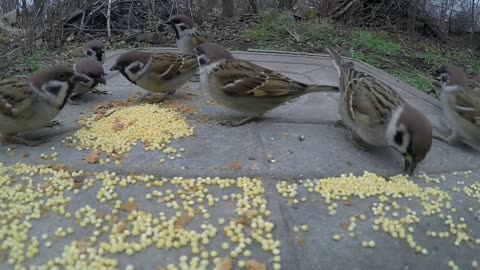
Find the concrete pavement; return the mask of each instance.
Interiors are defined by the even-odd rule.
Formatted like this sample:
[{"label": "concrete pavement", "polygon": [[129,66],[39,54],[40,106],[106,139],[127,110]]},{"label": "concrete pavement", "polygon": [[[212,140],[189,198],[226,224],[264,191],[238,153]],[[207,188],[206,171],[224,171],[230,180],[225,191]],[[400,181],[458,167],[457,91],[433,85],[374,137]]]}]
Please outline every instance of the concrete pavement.
[{"label": "concrete pavement", "polygon": [[[158,178],[174,178],[218,177],[228,179],[245,176],[258,179],[265,191],[258,194],[258,200],[264,200],[271,215],[264,215],[265,221],[274,224],[272,238],[281,243],[280,260],[273,250],[262,251],[261,241],[253,240],[233,261],[233,269],[241,269],[244,261],[253,260],[265,264],[268,269],[346,269],[413,269],[454,268],[453,263],[461,269],[480,269],[471,265],[474,260],[480,262],[480,204],[479,197],[480,155],[463,147],[454,147],[435,141],[429,154],[417,170],[417,177],[412,178],[423,195],[416,197],[397,199],[386,191],[366,199],[350,196],[338,200],[337,214],[331,215],[330,205],[319,193],[304,186],[306,180],[340,176],[346,172],[361,176],[365,170],[385,177],[401,174],[403,166],[401,155],[389,149],[372,149],[368,152],[360,152],[349,143],[343,128],[334,126],[337,119],[336,94],[310,94],[268,113],[263,120],[236,128],[225,127],[214,124],[219,120],[238,118],[241,114],[213,103],[197,83],[192,83],[177,94],[176,101],[186,104],[195,112],[186,113],[185,117],[194,128],[194,136],[172,141],[172,147],[185,149],[182,158],[160,164],[159,159],[167,157],[161,152],[145,152],[139,144],[123,159],[121,166],[113,165],[87,164],[84,159],[91,151],[77,151],[61,141],[81,127],[75,121],[90,114],[93,106],[115,99],[125,99],[141,90],[118,74],[111,74],[107,86],[101,89],[110,91],[112,95],[102,96],[90,94],[82,96],[81,105],[67,106],[57,119],[62,120],[63,127],[32,132],[26,136],[48,136],[49,142],[37,147],[16,146],[12,149],[0,146],[0,162],[9,165],[19,162],[30,164],[64,164],[73,170],[81,170],[95,174],[107,170],[121,176],[137,174],[150,174]],[[290,53],[251,51],[234,53],[235,57],[251,61],[306,83],[338,85],[338,76],[328,56]],[[251,187],[241,186],[222,188],[210,183],[207,193],[219,201],[207,209],[210,215],[198,215],[184,227],[197,232],[204,230],[200,224],[212,224],[219,230],[209,244],[201,245],[200,250],[219,253],[213,257],[225,258],[238,246],[224,232],[230,220],[239,220],[238,198],[223,200],[232,194],[251,194]],[[52,235],[58,227],[73,227],[76,233],[54,241],[52,247],[45,247],[42,239],[39,253],[34,259],[25,261],[24,265],[43,265],[62,255],[62,251],[75,240],[88,239],[95,231],[94,227],[77,228],[79,222],[51,212],[50,217],[32,221],[29,236]],[[118,261],[118,266],[112,267],[123,269],[130,264],[137,269],[168,269],[169,264],[180,265],[184,254],[189,259],[202,254],[192,254],[194,247],[187,246],[177,249],[158,248],[153,244],[131,255],[123,253],[103,255]],[[372,229],[379,218],[372,209],[382,203],[390,205],[394,202],[401,206],[398,215],[402,216],[414,210],[420,221],[404,226],[413,228],[410,233],[427,254],[413,250],[405,239],[396,239],[381,230]],[[441,129],[438,120],[440,110],[435,100],[384,72],[366,64],[359,63],[357,67],[378,77],[395,88],[412,105],[425,113],[436,129]],[[159,203],[145,197],[152,192],[141,182],[124,187],[110,187],[125,204],[129,197],[134,197],[140,211],[158,216],[160,212],[165,212],[168,218],[174,218],[176,212],[163,201]],[[67,189],[62,196],[71,198],[66,211],[73,213],[87,204],[103,213],[111,213],[114,201],[101,202],[97,197],[100,187],[106,183],[94,178],[95,185],[77,195]],[[449,231],[447,214],[451,216],[454,224],[466,224],[466,229],[458,229],[470,237],[456,246],[457,231],[444,238],[432,237],[427,233]],[[443,206],[436,215],[423,217],[427,201],[439,201],[429,188],[442,190],[452,207],[447,207],[445,201],[438,202]],[[279,183],[298,186],[298,195],[286,199],[278,187]],[[182,186],[166,179],[165,185],[155,190],[165,192],[169,189],[176,193]],[[100,249],[102,241],[108,242],[109,233],[101,233],[90,247]],[[107,71],[121,52],[117,51],[110,54],[104,66]],[[39,155],[58,152],[58,161],[42,160]],[[365,220],[352,223],[350,218],[364,213]],[[437,183],[424,180],[421,174],[440,179]],[[375,248],[361,247],[364,241],[374,241]],[[13,269],[6,257],[1,269]],[[357,223],[352,236],[346,224]],[[204,269],[214,269],[214,259],[209,255],[210,265]],[[245,236],[254,231],[250,224],[244,230]],[[118,215],[117,223],[122,220],[128,223],[126,215]],[[229,242],[229,248],[222,249],[223,242]],[[244,253],[246,248],[252,252],[251,257]],[[143,242],[132,236],[129,241]],[[226,224],[219,224],[219,219],[226,219]],[[308,225],[305,231],[300,230],[302,225]],[[331,239],[336,235],[340,237],[339,241]],[[248,197],[250,204],[257,199]],[[294,232],[294,227],[300,227],[299,232]],[[391,221],[397,218],[389,213]],[[251,206],[256,212],[261,208]],[[183,199],[177,198],[180,206]],[[9,170],[6,175],[15,174]]]}]

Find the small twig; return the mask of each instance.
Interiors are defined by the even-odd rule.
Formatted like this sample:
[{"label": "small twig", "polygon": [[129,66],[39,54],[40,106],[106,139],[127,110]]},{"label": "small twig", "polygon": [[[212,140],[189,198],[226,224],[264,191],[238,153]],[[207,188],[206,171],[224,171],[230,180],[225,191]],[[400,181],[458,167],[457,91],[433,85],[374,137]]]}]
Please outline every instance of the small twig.
[{"label": "small twig", "polygon": [[288,29],[286,29],[289,34],[294,38],[297,43],[300,42],[300,35],[298,33],[294,32],[287,28]]},{"label": "small twig", "polygon": [[107,15],[107,34],[110,39],[111,36],[111,10],[112,0],[108,0]]}]

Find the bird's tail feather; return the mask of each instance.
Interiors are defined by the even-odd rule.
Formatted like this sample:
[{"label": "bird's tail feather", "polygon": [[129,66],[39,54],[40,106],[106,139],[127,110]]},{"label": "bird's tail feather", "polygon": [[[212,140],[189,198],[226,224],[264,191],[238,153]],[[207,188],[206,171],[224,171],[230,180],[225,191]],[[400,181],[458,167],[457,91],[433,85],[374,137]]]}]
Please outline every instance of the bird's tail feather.
[{"label": "bird's tail feather", "polygon": [[329,47],[325,48],[325,49],[330,55],[333,59],[333,61],[338,72],[341,73],[342,59],[341,55],[335,50],[333,48]]},{"label": "bird's tail feather", "polygon": [[309,85],[307,89],[307,92],[339,92],[339,88],[336,86],[318,85]]}]

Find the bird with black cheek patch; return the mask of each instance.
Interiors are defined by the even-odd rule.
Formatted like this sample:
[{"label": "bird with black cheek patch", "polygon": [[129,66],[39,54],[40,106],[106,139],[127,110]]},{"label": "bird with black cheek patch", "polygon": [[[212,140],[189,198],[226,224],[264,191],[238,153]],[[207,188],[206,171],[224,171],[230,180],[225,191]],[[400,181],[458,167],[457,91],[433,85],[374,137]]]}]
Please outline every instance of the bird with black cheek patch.
[{"label": "bird with black cheek patch", "polygon": [[[103,68],[101,64],[97,60],[90,58],[83,58],[74,63],[73,69],[75,73],[84,75],[89,80],[85,82],[80,82],[76,84],[70,97],[70,101],[71,100],[76,97],[78,97],[90,91],[99,94],[106,94],[106,91],[101,91],[94,88],[100,84],[106,85],[105,73]],[[77,103],[71,102],[73,104]]]},{"label": "bird with black cheek patch", "polygon": [[175,33],[176,37],[176,43],[178,48],[182,54],[195,55],[195,48],[201,44],[207,41],[207,37],[197,30],[194,24],[192,19],[182,14],[178,14],[169,18],[164,24],[170,25]]},{"label": "bird with black cheek patch", "polygon": [[0,81],[0,132],[4,141],[13,142],[29,145],[36,145],[41,143],[45,140],[29,140],[16,136],[15,133],[30,131],[46,126],[64,107],[76,84],[80,82],[85,82],[89,79],[83,75],[74,73],[73,69],[64,65],[55,65],[57,66],[48,67],[29,78],[19,77],[14,77]]},{"label": "bird with black cheek patch", "polygon": [[105,60],[105,52],[104,45],[101,41],[97,40],[91,40],[83,45],[83,51],[86,56],[89,57],[96,59],[99,63],[103,64]]},{"label": "bird with black cheek patch", "polygon": [[92,40],[83,44],[82,47],[75,48],[68,52],[66,56],[65,55],[66,60],[62,61],[63,62],[59,64],[64,64],[69,66],[73,66],[73,64],[81,58],[85,57],[94,59],[100,63],[103,64],[105,60],[105,46],[101,41],[97,40]]},{"label": "bird with black cheek patch", "polygon": [[239,121],[232,122],[222,121],[222,124],[233,126],[240,126],[260,117],[265,113],[287,102],[309,93],[318,92],[338,92],[339,90],[337,86],[317,85],[309,85],[291,79],[281,74],[276,72],[243,60],[235,59],[230,52],[217,44],[207,42],[200,45],[197,49],[198,60],[200,67],[200,79],[202,87],[207,90],[211,97],[224,106],[231,109],[249,114],[249,116]]},{"label": "bird with black cheek patch", "polygon": [[404,158],[405,167],[404,172],[412,175],[417,166],[426,156],[432,146],[432,128],[427,118],[420,112],[405,102],[393,89],[374,77],[354,69],[354,63],[350,61],[344,62],[341,56],[333,48],[325,48],[332,57],[339,74],[340,95],[339,104],[339,113],[343,124],[348,130],[349,137],[355,146],[363,146],[367,145],[378,146],[389,146],[400,152]]},{"label": "bird with black cheek patch", "polygon": [[137,51],[130,51],[120,56],[110,70],[113,71],[118,70],[127,80],[150,92],[142,96],[138,101],[143,101],[147,95],[151,95],[151,92],[158,93],[163,93],[165,98],[169,94],[174,94],[177,89],[189,81],[194,75],[198,66],[195,56],[169,53],[157,53]]},{"label": "bird with black cheek patch", "polygon": [[447,124],[450,130],[450,135],[446,137],[441,135],[436,135],[435,138],[445,141],[451,144],[458,142],[463,142],[480,153],[480,92],[471,90],[467,84],[467,79],[463,70],[454,65],[446,64],[436,71],[437,76],[436,81],[441,84],[441,89],[440,96],[443,114],[442,121]]}]

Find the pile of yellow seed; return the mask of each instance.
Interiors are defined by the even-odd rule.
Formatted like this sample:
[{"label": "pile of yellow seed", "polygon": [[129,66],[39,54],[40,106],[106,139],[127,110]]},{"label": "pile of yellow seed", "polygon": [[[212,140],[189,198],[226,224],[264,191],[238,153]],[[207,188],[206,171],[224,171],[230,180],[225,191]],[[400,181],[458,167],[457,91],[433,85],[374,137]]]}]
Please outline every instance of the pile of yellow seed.
[{"label": "pile of yellow seed", "polygon": [[[420,222],[420,216],[405,205],[401,205],[397,200],[402,199],[412,200],[421,204],[423,210],[421,214],[426,217],[437,217],[444,220],[444,224],[449,228],[444,232],[437,232],[427,231],[427,236],[445,238],[454,236],[454,245],[459,246],[462,242],[468,244],[475,243],[480,245],[480,239],[473,239],[468,233],[467,224],[462,216],[456,222],[451,214],[457,211],[451,204],[451,198],[448,192],[441,190],[437,187],[422,187],[410,180],[405,176],[394,176],[389,181],[372,173],[365,172],[362,176],[345,175],[313,181],[311,180],[301,181],[307,192],[319,194],[328,206],[329,215],[335,215],[338,205],[334,201],[342,200],[351,205],[352,198],[365,199],[371,197],[378,198],[379,202],[374,202],[371,209],[373,223],[371,228],[375,231],[382,231],[395,239],[400,239],[404,241],[417,253],[427,255],[429,251],[415,242],[413,235],[414,225]],[[283,181],[276,184],[278,193],[283,197],[290,200],[300,193],[304,193],[296,186]],[[367,216],[362,214],[351,217],[348,223],[342,224],[342,228],[348,231],[350,236],[354,236],[354,231],[357,226],[357,216],[362,221],[367,220]],[[478,182],[464,188],[465,194],[476,199],[480,198],[480,185]],[[428,183],[440,183],[439,179],[425,175],[421,177]],[[375,241],[362,241],[362,247],[375,247]],[[341,238],[340,234],[335,234],[332,238],[338,242]],[[298,228],[294,227],[294,231],[299,232]]]},{"label": "pile of yellow seed", "polygon": [[176,150],[167,146],[172,140],[193,135],[193,129],[181,115],[173,110],[168,108],[162,108],[154,104],[144,104],[136,106],[112,108],[103,116],[94,115],[90,117],[79,121],[79,123],[85,126],[75,134],[74,138],[67,138],[68,142],[77,146],[78,150],[92,149],[99,150],[111,155],[116,155],[120,156],[128,152],[140,141],[145,145],[145,149],[149,151],[158,150],[164,150],[165,154],[176,153]]},{"label": "pile of yellow seed", "polygon": [[[118,269],[119,264],[114,255],[131,256],[152,248],[165,250],[182,249],[186,254],[179,258],[178,264],[160,265],[168,269],[213,269],[226,258],[236,260],[235,264],[242,268],[247,268],[259,254],[251,248],[261,249],[271,258],[268,264],[275,270],[281,269],[280,242],[273,237],[275,226],[269,219],[271,215],[264,197],[265,190],[262,180],[247,178],[228,179],[212,178],[157,178],[152,175],[138,175],[120,176],[113,172],[86,173],[70,170],[64,166],[51,167],[20,164],[5,166],[0,163],[0,181],[3,191],[0,195],[1,207],[0,249],[8,254],[8,264],[14,269]],[[150,192],[145,196],[147,203],[162,205],[165,212],[147,212],[134,197],[122,198],[120,189],[133,189],[140,184]],[[102,207],[94,208],[87,200],[80,208],[74,209],[69,196],[95,192]],[[221,200],[232,202],[235,210],[227,221],[224,217],[213,221],[210,214]],[[58,256],[47,261],[42,260],[41,265],[32,265],[31,260],[51,248],[60,249]],[[39,232],[32,229],[38,220],[45,218],[47,214],[57,216],[48,218],[51,232]],[[216,241],[220,233],[227,237],[221,244],[221,250],[210,250],[212,241]],[[55,222],[63,218],[75,222],[75,226],[55,227]],[[200,221],[199,226],[188,226],[191,220]],[[77,232],[91,232],[85,237],[79,238]],[[101,185],[100,189],[93,189],[96,183]],[[135,269],[131,264],[125,269]]]}]

